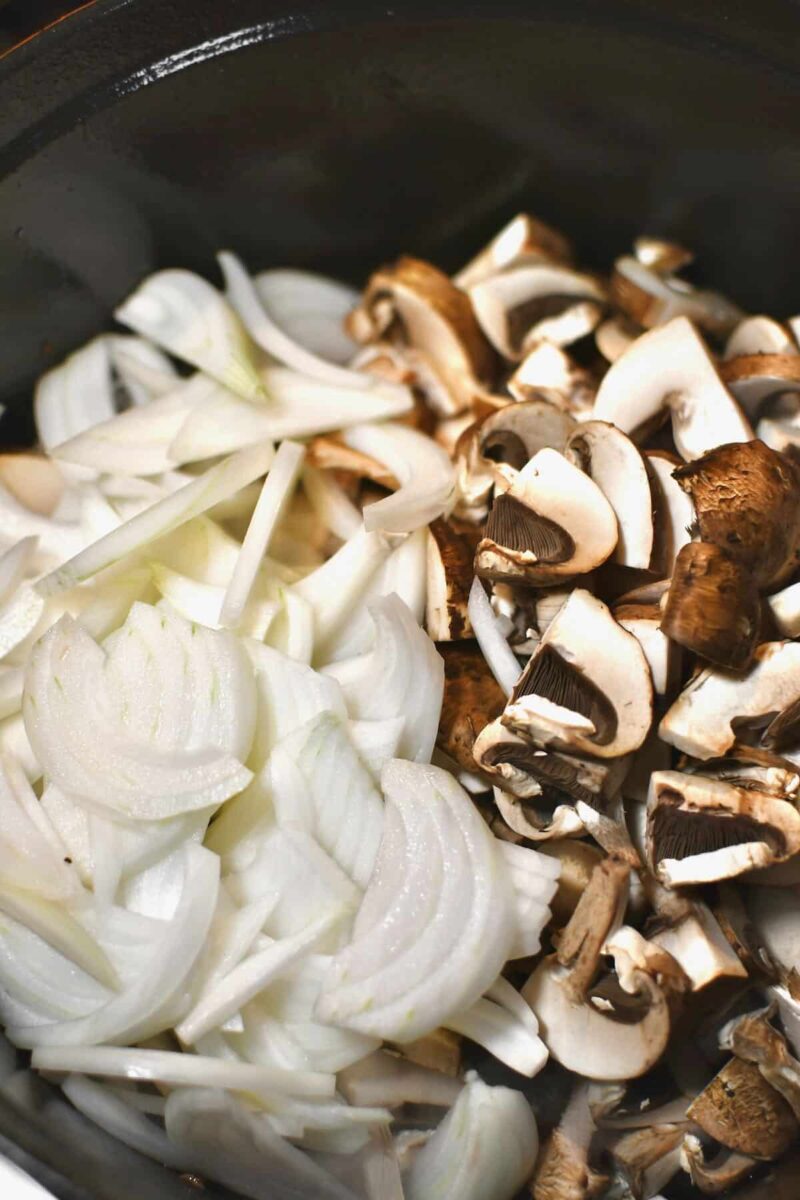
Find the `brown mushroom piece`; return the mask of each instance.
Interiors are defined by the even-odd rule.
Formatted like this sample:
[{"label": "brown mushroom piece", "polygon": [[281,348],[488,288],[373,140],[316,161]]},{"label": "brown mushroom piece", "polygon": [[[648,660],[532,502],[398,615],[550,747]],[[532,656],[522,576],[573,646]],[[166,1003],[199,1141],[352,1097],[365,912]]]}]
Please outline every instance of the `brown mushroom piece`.
[{"label": "brown mushroom piece", "polygon": [[647,848],[650,865],[660,881],[669,887],[712,882],[737,876],[747,871],[784,861],[800,850],[800,814],[792,804],[769,795],[736,787],[723,781],[674,771],[653,773],[648,800]]},{"label": "brown mushroom piece", "polygon": [[651,568],[664,576],[671,576],[677,556],[682,547],[691,540],[695,522],[694,508],[691,498],[674,477],[674,470],[681,465],[681,459],[667,451],[653,450],[645,452],[645,460],[649,476],[653,506],[654,541]]},{"label": "brown mushroom piece", "polygon": [[[565,336],[570,340],[592,330],[600,320],[606,299],[605,291],[597,279],[564,266],[534,263],[511,266],[471,286],[468,293],[479,325],[492,345],[507,359],[518,362],[536,342],[548,339],[536,331],[544,322],[563,317],[580,304],[580,317],[575,328]],[[553,338],[551,329],[551,340],[562,341],[557,337]]]},{"label": "brown mushroom piece", "polygon": [[730,1200],[796,1200],[800,1192],[800,1152],[795,1152],[786,1156],[775,1164],[771,1164],[769,1170],[756,1179],[736,1188],[730,1195]]},{"label": "brown mushroom piece", "polygon": [[487,417],[480,426],[478,440],[481,455],[489,464],[493,463],[504,464],[516,471],[520,471],[537,452],[546,447],[562,452],[576,425],[572,417],[544,399],[532,399],[511,404]]},{"label": "brown mushroom piece", "polygon": [[722,445],[674,471],[674,478],[691,497],[701,541],[714,543],[751,570],[758,587],[782,581],[800,562],[800,465],[757,440],[752,442]]},{"label": "brown mushroom piece", "polygon": [[716,1141],[730,1149],[761,1161],[776,1160],[787,1150],[798,1135],[798,1124],[791,1108],[780,1094],[766,1082],[756,1066],[735,1057],[729,1060],[689,1107],[687,1114],[691,1120]]},{"label": "brown mushroom piece", "polygon": [[437,647],[444,661],[445,682],[437,745],[464,770],[475,771],[473,748],[477,736],[485,726],[499,715],[505,703],[506,697],[494,678],[477,644],[471,640],[455,643],[440,643]]},{"label": "brown mushroom piece", "polygon": [[426,628],[433,641],[459,641],[473,636],[468,615],[468,600],[473,578],[473,561],[477,539],[477,532],[474,527],[452,519],[438,518],[429,524],[427,541],[426,604]]},{"label": "brown mushroom piece", "polygon": [[694,253],[678,243],[650,235],[641,235],[634,240],[634,253],[638,261],[648,268],[662,274],[670,274],[692,263],[694,259]]},{"label": "brown mushroom piece", "polygon": [[483,523],[487,517],[495,480],[495,467],[481,455],[479,437],[482,420],[475,420],[458,436],[453,454],[455,473],[455,487],[456,501],[453,514],[459,518],[475,524]]},{"label": "brown mushroom piece", "polygon": [[556,858],[561,866],[557,891],[550,903],[553,919],[560,924],[565,923],[573,913],[581,896],[588,885],[595,868],[603,858],[602,852],[588,841],[583,841],[572,838],[549,840],[538,847],[539,851],[549,857]]},{"label": "brown mushroom piece", "polygon": [[645,882],[645,889],[654,911],[645,928],[647,939],[671,954],[687,975],[693,991],[700,991],[721,979],[747,979],[747,969],[729,943],[713,913],[701,900],[670,891],[648,876]]},{"label": "brown mushroom piece", "polygon": [[617,758],[630,754],[644,742],[652,719],[653,691],[649,668],[639,642],[615,621],[607,606],[583,589],[576,589],[551,623],[515,687],[500,721],[505,727],[544,749],[564,750],[603,759]]},{"label": "brown mushroom piece", "polygon": [[627,1183],[634,1200],[651,1200],[682,1169],[681,1153],[686,1128],[684,1124],[670,1123],[653,1123],[623,1134],[611,1147],[611,1156],[618,1171]]},{"label": "brown mushroom piece", "polygon": [[543,449],[537,453],[515,477],[508,491],[497,497],[490,511],[483,537],[476,550],[475,571],[481,577],[502,582],[526,582],[532,585],[545,585],[586,573],[606,560],[615,548],[618,536],[617,521],[613,510],[595,483],[554,449]]},{"label": "brown mushroom piece", "polygon": [[694,758],[705,760],[724,756],[733,748],[739,735],[746,729],[770,731],[777,717],[783,716],[784,730],[800,698],[800,644],[789,642],[772,642],[759,645],[749,672],[741,677],[709,668],[696,675],[687,685],[661,720],[659,732],[662,739]]},{"label": "brown mushroom piece", "polygon": [[[523,800],[497,786],[493,787],[493,796],[500,817],[506,828],[517,836],[543,845],[552,840],[582,837],[586,832],[582,821],[573,803],[556,802],[552,810],[546,808],[544,792],[551,789],[534,779],[533,784],[540,789],[536,796]],[[540,807],[536,807],[536,801],[541,797]],[[562,800],[568,800],[567,796],[562,794]]]},{"label": "brown mushroom piece", "polygon": [[639,257],[623,256],[616,261],[611,279],[610,289],[612,298],[629,318],[648,329],[662,325],[676,317],[683,316],[690,318],[705,330],[716,335],[727,334],[741,319],[743,314],[739,308],[719,293],[701,290],[666,271],[662,263],[656,268],[647,264]]},{"label": "brown mushroom piece", "polygon": [[549,342],[541,342],[528,352],[507,383],[508,390],[518,402],[536,398],[545,399],[574,417],[581,419],[590,415],[594,402],[597,389],[596,379],[591,372],[574,361],[564,349]]},{"label": "brown mushroom piece", "polygon": [[599,387],[594,410],[594,419],[611,422],[638,441],[670,414],[675,445],[684,460],[693,460],[723,442],[747,441],[753,438],[752,429],[737,403],[722,382],[705,344],[687,317],[676,317],[667,323],[643,334],[608,370]]},{"label": "brown mushroom piece", "polygon": [[306,463],[318,469],[340,472],[356,480],[367,479],[385,488],[395,490],[399,485],[398,480],[384,465],[373,458],[349,447],[334,436],[319,436],[312,439],[307,446]]},{"label": "brown mushroom piece", "polygon": [[758,1163],[753,1157],[717,1146],[717,1153],[710,1156],[705,1154],[703,1144],[697,1134],[690,1133],[685,1136],[681,1150],[681,1165],[688,1174],[694,1187],[703,1195],[719,1195],[727,1192],[737,1184],[752,1174]]},{"label": "brown mushroom piece", "polygon": [[588,1102],[588,1085],[582,1081],[575,1088],[557,1126],[545,1142],[539,1155],[531,1187],[533,1200],[594,1200],[605,1194],[608,1179],[590,1166],[591,1146],[595,1128]]},{"label": "brown mushroom piece", "polygon": [[709,542],[690,542],[683,546],[676,559],[673,576],[663,609],[661,628],[668,637],[686,649],[719,666],[741,671],[749,665],[755,653],[760,629],[760,601],[756,584],[749,569],[725,550]]},{"label": "brown mushroom piece", "polygon": [[601,322],[594,332],[595,343],[600,354],[610,363],[615,362],[631,345],[643,331],[641,326],[631,321],[623,315],[617,314]]},{"label": "brown mushroom piece", "polygon": [[521,213],[512,219],[453,279],[459,288],[465,289],[496,273],[520,262],[551,262],[569,265],[573,259],[571,243],[561,233],[529,213]]},{"label": "brown mushroom piece", "polygon": [[800,391],[800,354],[795,353],[764,353],[742,354],[722,362],[719,369],[721,378],[751,421],[757,419],[767,401],[780,394]]},{"label": "brown mushroom piece", "polygon": [[0,486],[22,505],[32,512],[45,516],[52,516],[62,499],[65,489],[65,479],[57,462],[39,454],[20,452],[0,454]]},{"label": "brown mushroom piece", "polygon": [[651,493],[646,466],[639,450],[627,436],[612,425],[601,421],[588,421],[575,428],[566,443],[565,456],[585,472],[600,488],[617,516],[619,533],[617,545],[612,556],[614,561],[633,568],[647,569],[651,562],[654,534]]},{"label": "brown mushroom piece", "polygon": [[762,355],[799,355],[798,346],[788,327],[768,316],[762,315],[755,315],[743,319],[732,331],[725,346],[724,359],[731,360],[741,356]]},{"label": "brown mushroom piece", "polygon": [[783,1096],[794,1114],[796,1120],[800,1122],[800,1064],[790,1051],[785,1038],[770,1022],[773,1013],[771,1007],[761,1011],[742,1015],[728,1022],[720,1032],[719,1042],[722,1048],[730,1050],[738,1059],[757,1066],[765,1081]]},{"label": "brown mushroom piece", "polygon": [[442,272],[423,260],[405,256],[392,265],[379,269],[370,278],[360,304],[349,316],[346,329],[358,342],[367,343],[394,336],[425,357],[444,386],[450,404],[441,404],[440,416],[452,416],[468,408],[476,383],[490,382],[495,368],[494,355],[477,322],[468,297]]},{"label": "brown mushroom piece", "polygon": [[660,696],[671,692],[677,683],[680,675],[680,647],[667,637],[661,627],[662,613],[658,604],[616,604],[611,608],[616,621],[637,639],[643,651],[649,667],[655,692]]},{"label": "brown mushroom piece", "polygon": [[778,969],[781,978],[787,979],[795,972],[800,972],[800,896],[796,890],[764,886],[748,890],[745,902],[747,914],[761,942]]}]

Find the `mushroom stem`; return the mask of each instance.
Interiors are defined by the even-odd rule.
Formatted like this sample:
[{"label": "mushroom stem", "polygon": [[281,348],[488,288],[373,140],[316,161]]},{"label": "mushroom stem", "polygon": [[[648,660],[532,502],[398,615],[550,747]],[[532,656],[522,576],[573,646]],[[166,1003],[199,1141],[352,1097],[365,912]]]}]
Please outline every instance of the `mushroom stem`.
[{"label": "mushroom stem", "polygon": [[570,969],[563,988],[573,1002],[580,1003],[584,1000],[597,974],[601,950],[611,930],[620,919],[626,903],[630,864],[615,856],[608,856],[595,867],[589,882],[561,936],[557,952],[557,961]]}]

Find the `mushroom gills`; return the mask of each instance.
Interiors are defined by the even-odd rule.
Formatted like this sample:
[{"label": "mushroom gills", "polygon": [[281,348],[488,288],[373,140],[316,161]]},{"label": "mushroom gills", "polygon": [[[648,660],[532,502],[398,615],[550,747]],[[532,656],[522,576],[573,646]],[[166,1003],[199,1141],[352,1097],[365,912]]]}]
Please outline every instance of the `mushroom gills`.
[{"label": "mushroom gills", "polygon": [[508,709],[504,722],[523,736],[525,732],[524,706],[517,703],[528,696],[541,696],[562,708],[581,715],[592,723],[592,739],[600,745],[608,744],[616,736],[618,723],[616,711],[604,693],[577,666],[570,662],[551,645],[543,644],[540,649],[530,660],[512,694],[511,707],[520,711],[520,720],[515,719]]},{"label": "mushroom gills", "polygon": [[530,561],[548,563],[562,563],[570,559],[575,551],[575,544],[569,533],[551,520],[538,514],[507,492],[496,498],[489,514],[484,538],[495,543],[500,553],[504,550],[530,555]]}]

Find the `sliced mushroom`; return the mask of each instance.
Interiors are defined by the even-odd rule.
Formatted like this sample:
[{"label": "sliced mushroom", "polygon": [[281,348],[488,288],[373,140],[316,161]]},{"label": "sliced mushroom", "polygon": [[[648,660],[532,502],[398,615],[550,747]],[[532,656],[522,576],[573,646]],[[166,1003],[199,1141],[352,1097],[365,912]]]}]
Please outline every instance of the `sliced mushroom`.
[{"label": "sliced mushroom", "polygon": [[665,451],[646,451],[645,459],[649,474],[654,512],[654,543],[651,567],[667,577],[672,574],[676,557],[683,546],[690,541],[695,523],[694,507],[691,498],[674,477],[674,470],[681,465],[681,460]]},{"label": "sliced mushroom", "polygon": [[0,486],[12,495],[18,502],[31,511],[44,516],[52,516],[62,499],[65,489],[65,480],[58,463],[43,455],[22,452],[0,454]]},{"label": "sliced mushroom", "polygon": [[731,1200],[795,1200],[800,1192],[800,1152],[793,1152],[776,1163],[771,1165],[769,1171],[758,1178],[739,1187],[731,1195]]},{"label": "sliced mushroom", "polygon": [[444,694],[437,743],[463,770],[474,771],[473,747],[477,736],[485,726],[499,715],[503,708],[506,697],[494,678],[477,644],[471,640],[455,643],[440,643],[438,649],[444,660],[445,677]]},{"label": "sliced mushroom", "polygon": [[737,1058],[757,1066],[766,1082],[782,1095],[792,1110],[796,1120],[800,1122],[800,1062],[790,1053],[785,1037],[770,1024],[774,1005],[767,1009],[735,1018],[726,1024],[720,1034],[720,1046],[731,1051]]},{"label": "sliced mushroom", "polygon": [[737,677],[709,668],[693,678],[670,708],[660,723],[659,733],[664,740],[693,757],[704,760],[723,756],[735,745],[738,729],[770,727],[777,715],[791,713],[800,698],[800,645],[792,642],[771,642],[758,646],[752,667],[744,677]]},{"label": "sliced mushroom", "polygon": [[692,499],[701,540],[715,544],[750,569],[759,588],[785,578],[800,562],[800,465],[760,441],[722,445],[674,471],[674,478]]},{"label": "sliced mushroom", "polygon": [[678,645],[667,637],[661,628],[662,613],[658,604],[616,604],[612,609],[615,620],[638,640],[649,666],[655,692],[660,695],[668,694],[676,686],[680,671],[680,651]]},{"label": "sliced mushroom", "polygon": [[651,493],[645,463],[638,449],[626,435],[612,425],[599,421],[587,421],[574,430],[567,441],[565,456],[593,479],[608,500],[617,517],[619,536],[613,556],[614,561],[630,567],[648,569],[651,560],[654,536]]},{"label": "sliced mushroom", "polygon": [[516,476],[508,491],[497,497],[490,512],[483,538],[476,551],[475,568],[479,576],[503,582],[527,581],[532,584],[547,584],[586,573],[606,560],[614,550],[617,540],[617,520],[611,507],[596,484],[555,450],[543,449],[537,453]]},{"label": "sliced mushroom", "polygon": [[792,1110],[782,1096],[767,1083],[756,1066],[734,1057],[720,1071],[689,1107],[687,1114],[694,1123],[723,1146],[761,1161],[779,1158],[787,1150],[798,1134],[798,1126]]},{"label": "sliced mushroom", "polygon": [[653,773],[648,801],[647,849],[649,861],[658,878],[669,887],[711,882],[736,876],[750,870],[785,860],[800,850],[800,813],[788,802],[762,793],[738,788],[724,781],[673,771]]},{"label": "sliced mushroom", "polygon": [[477,538],[475,528],[440,517],[428,526],[426,625],[429,636],[436,641],[457,641],[473,637],[468,615],[468,600],[473,578],[473,561]]},{"label": "sliced mushroom", "polygon": [[559,1122],[541,1149],[531,1189],[534,1200],[593,1200],[605,1194],[608,1179],[591,1167],[589,1160],[595,1127],[588,1103],[588,1084],[582,1082],[577,1085]]},{"label": "sliced mushroom", "polygon": [[796,390],[777,394],[764,404],[763,411],[756,428],[758,438],[773,449],[790,454],[796,458],[800,441],[800,391]]},{"label": "sliced mushroom", "polygon": [[569,346],[592,333],[601,321],[604,311],[604,305],[594,300],[580,300],[555,315],[541,319],[527,333],[523,346],[523,354],[540,344],[551,344],[563,348]]},{"label": "sliced mushroom", "polygon": [[648,235],[641,235],[634,240],[634,253],[638,261],[648,268],[657,272],[669,274],[689,265],[694,259],[694,253],[677,243]]},{"label": "sliced mushroom", "polygon": [[721,443],[751,440],[753,433],[743,413],[720,379],[714,364],[702,339],[686,317],[678,317],[642,335],[609,369],[599,387],[594,410],[595,419],[609,421],[639,441],[666,415],[671,414],[673,435],[678,451],[686,461],[698,457]]},{"label": "sliced mushroom", "polygon": [[539,847],[540,852],[557,859],[561,865],[557,891],[550,904],[554,920],[559,924],[564,924],[571,916],[588,884],[595,868],[603,858],[602,852],[588,841],[581,841],[574,838],[567,838],[547,841]]},{"label": "sliced mushroom", "polygon": [[319,469],[341,472],[356,479],[368,479],[382,487],[394,490],[399,486],[398,480],[384,465],[372,457],[350,448],[333,436],[319,436],[312,439],[307,446],[306,463]]},{"label": "sliced mushroom", "polygon": [[[582,800],[591,805],[614,794],[618,790],[627,768],[627,759],[602,760],[535,748],[528,739],[518,736],[499,719],[487,725],[476,738],[474,748],[475,760],[478,768],[499,779],[503,789],[519,800],[531,800],[544,794],[571,801]],[[582,833],[583,826],[579,821],[575,829]]]},{"label": "sliced mushroom", "polygon": [[760,603],[757,586],[749,569],[719,546],[706,542],[690,542],[683,546],[676,560],[671,584],[663,611],[661,627],[667,636],[687,649],[720,666],[741,670],[749,665],[755,653],[760,627]]},{"label": "sliced mushroom", "polygon": [[606,298],[603,287],[595,278],[562,266],[547,264],[524,264],[510,267],[469,287],[469,296],[480,327],[493,346],[505,357],[518,362],[536,342],[545,340],[537,331],[537,326],[550,319],[560,317],[580,302],[593,302],[594,327],[598,321]]},{"label": "sliced mushroom", "polygon": [[[499,814],[508,829],[518,836],[544,845],[553,839],[580,837],[586,833],[581,819],[572,803],[557,804],[551,812],[536,808],[531,800],[521,800],[499,787],[493,787],[493,793]],[[539,795],[544,790],[539,783]]]},{"label": "sliced mushroom", "polygon": [[712,912],[704,903],[666,890],[653,881],[646,887],[656,913],[646,927],[647,939],[670,953],[683,969],[691,983],[692,991],[699,991],[721,979],[747,978],[748,971],[730,945]]},{"label": "sliced mushroom", "polygon": [[683,1168],[689,1175],[693,1186],[704,1195],[718,1195],[726,1192],[751,1174],[758,1164],[753,1157],[719,1147],[717,1154],[710,1158],[706,1157],[701,1140],[693,1133],[685,1135],[681,1153],[681,1161]]},{"label": "sliced mushroom", "polygon": [[681,1152],[686,1128],[684,1124],[666,1123],[654,1123],[624,1134],[616,1141],[611,1150],[612,1158],[617,1168],[628,1184],[634,1200],[650,1200],[681,1170]]},{"label": "sliced mushroom", "polygon": [[711,906],[713,914],[729,944],[746,967],[750,976],[754,979],[771,983],[778,979],[778,969],[772,959],[758,931],[751,920],[745,907],[741,889],[722,882],[716,889]]},{"label": "sliced mushroom", "polygon": [[742,356],[765,355],[799,355],[798,347],[788,328],[769,316],[757,315],[743,319],[733,330],[725,346],[724,359],[731,360]]},{"label": "sliced mushroom", "polygon": [[346,330],[359,342],[368,343],[396,334],[406,344],[425,357],[445,387],[450,404],[440,409],[440,415],[451,416],[468,409],[476,383],[488,382],[495,371],[493,353],[481,331],[468,298],[447,276],[429,263],[407,256],[374,273],[369,280],[361,303],[349,316]]},{"label": "sliced mushroom", "polygon": [[584,419],[591,414],[597,390],[597,383],[591,372],[577,364],[564,349],[549,342],[542,342],[529,351],[507,383],[508,389],[517,401],[522,401],[537,398],[545,399],[578,419]]},{"label": "sliced mushroom", "polygon": [[641,326],[631,321],[623,315],[615,315],[604,320],[595,330],[595,343],[600,354],[610,363],[615,362],[632,344],[643,332]]},{"label": "sliced mushroom", "polygon": [[490,276],[520,262],[535,262],[540,261],[569,264],[573,259],[571,243],[559,232],[529,213],[521,213],[511,220],[454,278],[454,282],[462,289],[467,289]]},{"label": "sliced mushroom", "polygon": [[544,748],[567,750],[604,759],[620,757],[636,751],[646,737],[652,717],[652,686],[648,664],[638,641],[615,621],[606,605],[581,588],[575,590],[549,627],[517,683],[500,721],[508,728]]},{"label": "sliced mushroom", "polygon": [[450,1077],[460,1076],[461,1070],[462,1048],[462,1036],[440,1027],[420,1039],[401,1045],[393,1046],[394,1051],[410,1062],[433,1071],[440,1072]]},{"label": "sliced mushroom", "polygon": [[665,272],[662,263],[657,269],[648,265],[640,257],[624,256],[616,260],[610,287],[612,298],[629,318],[648,329],[662,325],[678,316],[690,318],[707,331],[716,334],[727,334],[741,319],[743,314],[739,308],[719,293],[700,290],[683,280]]},{"label": "sliced mushroom", "polygon": [[800,355],[795,348],[794,353],[764,353],[744,354],[728,359],[720,364],[720,377],[734,396],[750,420],[756,420],[766,401],[780,394],[800,391]]},{"label": "sliced mushroom", "polygon": [[783,636],[789,638],[794,638],[800,635],[800,583],[794,583],[775,593],[767,598],[767,603],[776,627]]},{"label": "sliced mushroom", "polygon": [[781,978],[788,979],[792,972],[800,972],[800,895],[794,890],[786,890],[773,887],[760,887],[748,892],[746,902],[747,914],[761,942],[778,969]]},{"label": "sliced mushroom", "polygon": [[456,455],[458,442],[462,434],[474,424],[475,420],[474,413],[470,412],[453,417],[443,419],[438,421],[434,433],[435,440],[443,447],[453,459]]},{"label": "sliced mushroom", "polygon": [[484,460],[490,463],[504,464],[516,471],[522,470],[532,457],[545,447],[562,452],[575,427],[575,421],[566,413],[544,399],[532,399],[511,404],[487,417],[481,425],[478,436],[480,452]]},{"label": "sliced mushroom", "polygon": [[487,517],[495,480],[495,467],[483,457],[480,448],[480,427],[482,422],[478,420],[471,423],[460,435],[456,443],[454,454],[456,501],[454,511],[459,518],[475,523],[482,523]]}]

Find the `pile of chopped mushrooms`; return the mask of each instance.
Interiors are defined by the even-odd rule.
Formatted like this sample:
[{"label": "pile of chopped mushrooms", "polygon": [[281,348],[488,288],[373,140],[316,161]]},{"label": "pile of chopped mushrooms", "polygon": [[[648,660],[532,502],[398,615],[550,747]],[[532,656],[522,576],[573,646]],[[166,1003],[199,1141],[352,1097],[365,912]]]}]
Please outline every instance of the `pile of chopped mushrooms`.
[{"label": "pile of chopped mushrooms", "polygon": [[35,394],[38,447],[0,455],[0,1016],[8,1036],[86,1117],[142,1155],[255,1200],[564,1200],[797,1199],[800,1189],[800,371],[800,321],[753,315],[685,278],[693,255],[675,243],[642,236],[606,277],[579,269],[563,234],[523,213],[454,276],[411,256],[375,271],[362,293],[310,272],[277,269],[252,276],[231,252],[219,255],[225,291],[182,269],[150,275],[114,314],[131,333],[105,332],[42,376]]}]

